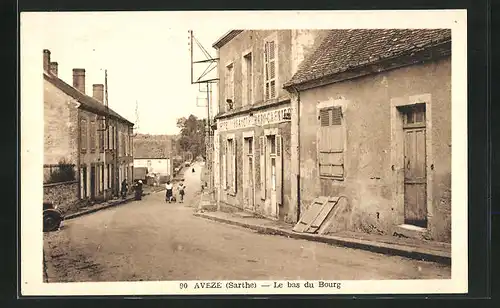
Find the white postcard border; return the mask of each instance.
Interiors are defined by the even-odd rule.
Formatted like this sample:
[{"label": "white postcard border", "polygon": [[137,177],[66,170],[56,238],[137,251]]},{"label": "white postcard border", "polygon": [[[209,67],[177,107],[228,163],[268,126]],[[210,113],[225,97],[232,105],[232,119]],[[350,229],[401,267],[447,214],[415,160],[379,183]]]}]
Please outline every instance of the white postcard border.
[{"label": "white postcard border", "polygon": [[[188,295],[207,294],[345,294],[467,293],[468,285],[468,272],[467,148],[467,94],[467,10],[410,11],[337,11],[223,12],[157,12],[55,13],[21,13],[21,47],[20,51],[21,73],[21,203],[20,211],[21,219],[21,295],[141,295],[184,294]],[[148,282],[116,282],[44,283],[42,259],[43,238],[40,205],[43,195],[42,186],[35,183],[43,183],[43,104],[42,51],[45,47],[43,37],[43,20],[52,14],[87,14],[89,18],[103,16],[112,20],[114,14],[148,14],[152,17],[165,13],[174,25],[183,25],[186,29],[196,29],[212,23],[226,23],[228,29],[296,29],[319,28],[326,29],[345,28],[452,28],[452,215],[452,270],[451,279],[435,280],[393,280],[331,281],[341,283],[341,288],[272,288],[258,287],[254,289],[179,289],[179,283],[195,283],[191,281]],[[262,281],[248,281],[262,285]]]}]

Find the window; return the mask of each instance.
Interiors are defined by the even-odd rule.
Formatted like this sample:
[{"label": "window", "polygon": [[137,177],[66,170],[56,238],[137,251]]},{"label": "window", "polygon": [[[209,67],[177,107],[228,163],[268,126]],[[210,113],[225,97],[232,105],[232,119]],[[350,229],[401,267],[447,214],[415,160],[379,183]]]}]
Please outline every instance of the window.
[{"label": "window", "polygon": [[243,71],[243,79],[244,83],[243,90],[243,99],[242,101],[243,105],[250,104],[254,103],[253,102],[253,74],[252,55],[253,54],[249,53],[243,57],[243,64],[244,62]]},{"label": "window", "polygon": [[112,129],[108,126],[107,128],[106,126],[106,149],[108,149],[109,151],[110,147],[110,129]]},{"label": "window", "polygon": [[340,180],[344,180],[344,131],[342,123],[342,112],[341,107],[328,107],[320,110],[320,120],[319,149],[318,157],[319,165],[319,172],[321,177],[329,177]]},{"label": "window", "polygon": [[402,107],[404,114],[404,125],[406,128],[415,127],[425,126],[425,104],[419,104],[411,106],[410,106],[403,108]]},{"label": "window", "polygon": [[229,191],[236,194],[236,175],[237,177],[236,170],[237,170],[236,165],[236,140],[233,138],[228,138],[225,143],[225,151],[223,155],[224,182],[224,187]]},{"label": "window", "polygon": [[265,200],[275,193],[277,204],[283,205],[283,187],[282,183],[283,179],[283,140],[281,135],[277,134],[277,131],[260,137],[259,148],[260,146],[260,175],[261,195],[261,199]]},{"label": "window", "polygon": [[101,179],[99,187],[100,187],[100,192],[103,192],[105,188],[105,167],[103,163],[101,166],[100,174],[101,172]]},{"label": "window", "polygon": [[116,128],[114,125],[112,128],[112,149],[115,150],[116,150]]},{"label": "window", "polygon": [[83,119],[81,121],[80,133],[81,145],[81,151],[85,153],[88,147],[88,131],[87,120]]},{"label": "window", "polygon": [[100,152],[104,152],[105,146],[104,130],[105,128],[105,119],[103,118],[102,117],[99,121],[99,148]]},{"label": "window", "polygon": [[276,53],[277,55],[276,40],[265,41],[264,50],[264,82],[265,82],[264,86],[265,100],[276,98],[276,89],[277,69],[276,58],[277,60]]},{"label": "window", "polygon": [[89,137],[90,144],[90,148],[91,152],[95,152],[96,148],[96,134],[97,132],[96,127],[96,123],[93,119],[90,123],[90,139]]},{"label": "window", "polygon": [[111,178],[111,173],[110,175],[111,170],[111,166],[109,163],[107,166],[107,187],[108,189],[111,188],[111,182],[110,184]]},{"label": "window", "polygon": [[[226,68],[225,83],[226,110],[226,111],[232,109],[234,102],[234,68],[233,64],[229,64]],[[231,100],[232,102],[231,104],[227,104],[227,100]]]},{"label": "window", "polygon": [[126,154],[126,143],[125,134],[122,132],[120,132],[120,136],[121,138],[120,143],[122,156],[125,156]]}]

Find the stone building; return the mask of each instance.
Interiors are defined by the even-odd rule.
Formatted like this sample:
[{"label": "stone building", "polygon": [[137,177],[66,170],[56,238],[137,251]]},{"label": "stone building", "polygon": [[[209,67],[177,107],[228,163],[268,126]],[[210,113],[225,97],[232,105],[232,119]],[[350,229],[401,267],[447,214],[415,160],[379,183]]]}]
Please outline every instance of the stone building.
[{"label": "stone building", "polygon": [[[93,85],[93,97],[85,95],[85,69],[73,69],[73,86],[69,85],[58,77],[57,62],[50,62],[50,50],[44,50],[43,64],[44,68],[44,167],[57,168],[61,161],[75,166],[76,177],[70,194],[76,195],[72,199],[88,199],[97,201],[110,198],[119,194],[119,184],[124,178],[131,179],[133,170],[132,132],[133,124],[103,104],[104,88],[102,84]],[[46,189],[46,199],[50,200],[54,198]],[[106,115],[108,119],[108,129],[105,129]]]},{"label": "stone building", "polygon": [[350,203],[342,217],[333,217],[348,222],[342,227],[346,230],[385,233],[399,232],[408,235],[449,242],[451,233],[451,30],[428,29],[424,30],[332,30],[317,49],[307,58],[285,87],[293,96],[292,103],[299,107],[296,115],[298,122],[292,124],[292,135],[299,136],[297,161],[301,165],[291,169],[291,177],[299,178],[298,206],[303,213],[317,196],[346,196]]},{"label": "stone building", "polygon": [[282,88],[283,84],[290,79],[297,70],[300,63],[321,41],[328,31],[322,30],[231,30],[213,44],[219,59],[218,75],[219,79],[219,99],[215,117],[216,125],[214,136],[214,185],[216,189],[216,197],[219,208],[238,209],[253,212],[274,219],[295,222],[297,214],[292,198],[292,190],[297,180],[290,175],[293,136],[291,136],[292,107],[289,93]]}]

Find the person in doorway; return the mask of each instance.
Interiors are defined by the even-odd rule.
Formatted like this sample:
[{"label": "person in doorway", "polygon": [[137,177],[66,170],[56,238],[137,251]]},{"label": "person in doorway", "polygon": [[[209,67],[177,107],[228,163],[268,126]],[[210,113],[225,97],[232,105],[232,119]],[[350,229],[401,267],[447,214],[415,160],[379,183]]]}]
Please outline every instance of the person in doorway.
[{"label": "person in doorway", "polygon": [[122,198],[126,198],[126,197],[128,190],[128,184],[126,180],[127,179],[124,179],[121,184],[121,196]]},{"label": "person in doorway", "polygon": [[171,203],[173,198],[173,185],[169,182],[171,181],[167,181],[166,186],[165,184],[166,192],[166,201],[169,203]]},{"label": "person in doorway", "polygon": [[184,179],[181,179],[183,180],[179,183],[178,188],[179,193],[180,197],[180,203],[183,203],[185,192],[186,187],[184,183]]},{"label": "person in doorway", "polygon": [[196,172],[195,171],[195,168],[192,168],[192,173]]}]

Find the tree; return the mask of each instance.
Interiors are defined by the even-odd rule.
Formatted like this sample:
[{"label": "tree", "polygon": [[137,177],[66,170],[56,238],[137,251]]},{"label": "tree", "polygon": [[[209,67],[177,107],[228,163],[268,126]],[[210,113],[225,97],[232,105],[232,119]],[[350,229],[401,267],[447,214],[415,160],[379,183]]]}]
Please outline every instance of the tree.
[{"label": "tree", "polygon": [[181,151],[186,152],[191,152],[194,157],[201,156],[205,158],[206,149],[205,138],[205,119],[198,119],[195,115],[191,115],[186,118],[184,117],[177,119],[177,127],[180,128],[180,136],[178,140],[178,146]]}]

